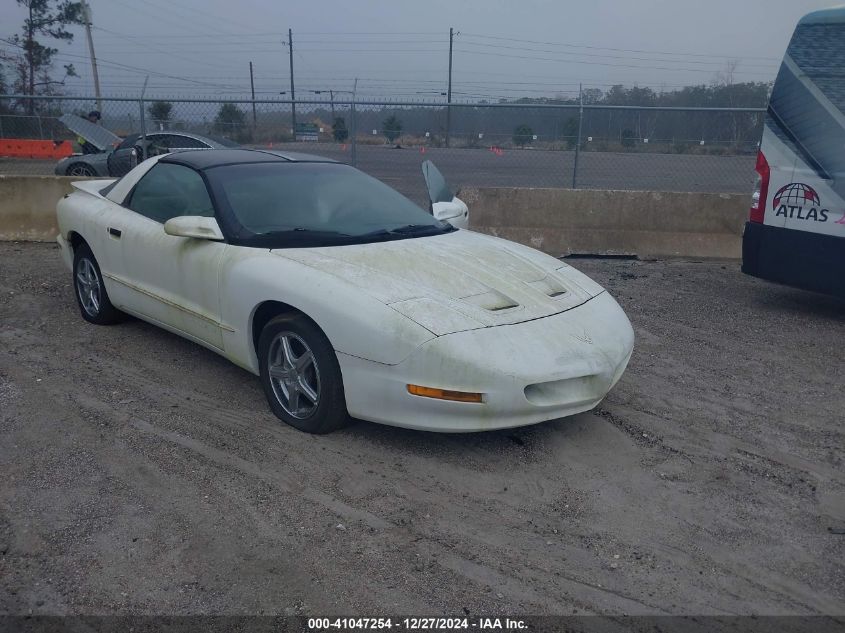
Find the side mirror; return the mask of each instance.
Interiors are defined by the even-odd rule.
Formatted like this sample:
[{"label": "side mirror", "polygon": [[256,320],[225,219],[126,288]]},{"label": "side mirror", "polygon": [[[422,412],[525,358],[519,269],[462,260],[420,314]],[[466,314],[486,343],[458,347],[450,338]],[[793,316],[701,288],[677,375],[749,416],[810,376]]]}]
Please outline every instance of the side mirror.
[{"label": "side mirror", "polygon": [[202,216],[176,216],[165,222],[164,227],[164,231],[169,235],[180,237],[192,238],[216,241],[223,241],[224,237],[215,218]]},{"label": "side mirror", "polygon": [[430,201],[433,204],[439,202],[449,202],[454,198],[445,179],[441,173],[429,159],[422,163],[422,170]]},{"label": "side mirror", "polygon": [[453,197],[451,201],[435,202],[432,203],[432,211],[435,219],[448,222],[457,228],[464,229],[468,228],[468,208],[466,204],[457,197]]}]

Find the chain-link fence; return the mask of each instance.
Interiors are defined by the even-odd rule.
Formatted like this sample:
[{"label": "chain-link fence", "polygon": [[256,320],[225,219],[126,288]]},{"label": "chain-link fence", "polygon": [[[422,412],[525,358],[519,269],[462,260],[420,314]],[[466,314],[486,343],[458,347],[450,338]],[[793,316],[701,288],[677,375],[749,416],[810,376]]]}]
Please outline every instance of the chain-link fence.
[{"label": "chain-link fence", "polygon": [[122,98],[101,99],[70,97],[31,98],[0,95],[0,174],[52,174],[57,160],[22,156],[9,140],[72,141],[62,151],[79,151],[74,134],[58,120],[65,113],[84,116],[93,108],[102,110],[101,124],[121,138],[144,129],[149,136],[170,132],[176,147],[179,133],[226,139],[246,147],[269,148],[312,153],[351,163],[419,201],[425,200],[420,167],[423,160],[432,159],[456,189],[469,186],[575,188],[748,193],[753,183],[755,156],[762,129],[763,108],[664,108],[594,105],[564,105],[461,103],[357,102],[350,99],[326,101],[226,101],[191,99],[145,100]]}]

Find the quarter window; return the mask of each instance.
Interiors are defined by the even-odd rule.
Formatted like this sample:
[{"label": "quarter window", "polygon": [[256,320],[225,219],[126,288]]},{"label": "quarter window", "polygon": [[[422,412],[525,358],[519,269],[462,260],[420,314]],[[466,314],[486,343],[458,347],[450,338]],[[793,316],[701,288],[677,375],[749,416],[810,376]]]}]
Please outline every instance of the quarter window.
[{"label": "quarter window", "polygon": [[181,165],[165,163],[159,163],[143,176],[135,187],[128,204],[130,209],[153,220],[162,223],[176,216],[199,216],[214,217],[214,210],[203,179],[195,170]]}]

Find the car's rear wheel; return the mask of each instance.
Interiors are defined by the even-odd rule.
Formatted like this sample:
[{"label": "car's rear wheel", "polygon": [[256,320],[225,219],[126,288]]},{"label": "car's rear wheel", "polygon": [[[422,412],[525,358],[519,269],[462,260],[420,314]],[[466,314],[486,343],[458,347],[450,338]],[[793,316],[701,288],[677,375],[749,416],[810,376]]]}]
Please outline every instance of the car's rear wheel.
[{"label": "car's rear wheel", "polygon": [[324,434],[342,427],[348,420],[342,378],[336,355],[329,341],[316,325],[303,315],[282,315],[270,321],[264,328],[259,339],[258,348],[261,382],[270,406],[276,416],[284,422],[302,431],[317,434]]},{"label": "car's rear wheel", "polygon": [[67,168],[67,175],[75,177],[94,177],[97,175],[94,169],[90,166],[83,163],[74,163]]},{"label": "car's rear wheel", "polygon": [[76,297],[82,316],[85,320],[98,325],[108,325],[116,323],[122,320],[124,315],[112,305],[107,293],[99,266],[88,245],[83,243],[78,246],[75,250],[73,271],[74,288]]}]

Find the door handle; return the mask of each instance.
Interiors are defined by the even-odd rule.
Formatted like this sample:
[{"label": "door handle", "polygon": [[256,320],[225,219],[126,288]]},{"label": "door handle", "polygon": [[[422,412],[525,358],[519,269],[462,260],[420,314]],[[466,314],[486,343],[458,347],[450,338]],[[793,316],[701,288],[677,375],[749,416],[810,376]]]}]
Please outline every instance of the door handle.
[{"label": "door handle", "polygon": [[108,231],[110,235],[119,239],[122,235],[122,231],[118,229],[110,227],[109,226]]}]

